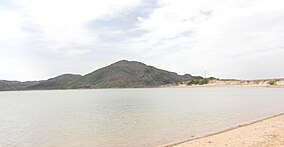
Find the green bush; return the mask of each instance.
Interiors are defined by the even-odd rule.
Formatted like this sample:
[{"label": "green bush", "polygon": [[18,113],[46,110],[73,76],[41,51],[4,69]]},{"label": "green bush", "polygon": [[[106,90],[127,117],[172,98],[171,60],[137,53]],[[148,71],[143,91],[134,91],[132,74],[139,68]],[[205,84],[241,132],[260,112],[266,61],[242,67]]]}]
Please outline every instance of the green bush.
[{"label": "green bush", "polygon": [[269,80],[268,83],[270,85],[275,85],[276,84],[278,80]]},{"label": "green bush", "polygon": [[192,80],[186,84],[189,85],[197,85],[198,84],[199,85],[208,84],[209,80],[207,79],[197,79],[196,80]]},{"label": "green bush", "polygon": [[216,80],[218,78],[212,77],[207,78],[210,80]]},{"label": "green bush", "polygon": [[179,85],[179,82],[174,82],[173,85]]},{"label": "green bush", "polygon": [[207,79],[200,79],[198,82],[199,85],[208,84],[209,80]]}]

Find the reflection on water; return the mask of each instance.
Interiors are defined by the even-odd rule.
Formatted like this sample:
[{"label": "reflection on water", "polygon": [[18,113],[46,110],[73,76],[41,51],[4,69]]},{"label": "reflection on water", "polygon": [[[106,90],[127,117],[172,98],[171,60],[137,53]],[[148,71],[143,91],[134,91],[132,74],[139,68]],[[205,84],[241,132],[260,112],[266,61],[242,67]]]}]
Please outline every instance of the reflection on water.
[{"label": "reflection on water", "polygon": [[277,113],[284,112],[284,89],[266,88],[198,88],[178,89],[158,88],[156,89],[119,89],[97,90],[75,90],[33,91],[9,92],[0,92],[0,146],[90,146],[107,147],[114,146],[118,147],[153,146],[188,138],[193,135],[201,134],[205,132],[216,130],[250,120]]}]

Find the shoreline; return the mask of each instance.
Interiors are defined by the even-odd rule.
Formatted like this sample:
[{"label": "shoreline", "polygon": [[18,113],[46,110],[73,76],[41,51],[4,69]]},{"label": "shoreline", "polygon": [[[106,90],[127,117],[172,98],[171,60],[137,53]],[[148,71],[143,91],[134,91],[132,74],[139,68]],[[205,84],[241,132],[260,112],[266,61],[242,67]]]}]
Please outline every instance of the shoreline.
[{"label": "shoreline", "polygon": [[206,84],[202,85],[189,85],[191,86],[185,85],[177,85],[163,86],[165,85],[158,87],[155,88],[215,88],[230,87],[247,87],[262,88],[284,88],[284,86],[282,85],[217,85]]},{"label": "shoreline", "polygon": [[[226,133],[230,134],[232,131],[240,129],[247,127],[251,127],[256,124],[263,123],[264,121],[268,121],[274,119],[281,118],[279,117],[284,117],[284,112],[277,114],[275,114],[270,116],[264,117],[254,120],[247,122],[246,122],[236,125],[220,130],[215,131],[206,133],[198,136],[193,137],[179,141],[174,142],[161,145],[157,146],[160,147],[172,147],[179,146],[181,145],[182,147],[193,146],[195,145],[187,145],[185,144],[189,144],[195,141],[199,141],[202,142],[201,140],[203,139],[207,139],[211,137],[214,137],[218,135],[223,135]],[[206,143],[211,143],[210,141]],[[284,146],[284,142],[283,140],[283,144]],[[252,127],[251,129],[253,129]]]},{"label": "shoreline", "polygon": [[247,87],[264,88],[284,88],[284,85],[221,85],[209,84],[205,84],[203,85],[189,85],[191,86],[185,85],[164,85],[156,87],[143,87],[121,88],[87,88],[69,89],[36,89],[18,90],[6,90],[0,91],[1,92],[14,92],[31,91],[51,91],[56,90],[60,91],[75,90],[99,90],[116,89],[147,89],[164,88],[214,88],[231,87]]}]

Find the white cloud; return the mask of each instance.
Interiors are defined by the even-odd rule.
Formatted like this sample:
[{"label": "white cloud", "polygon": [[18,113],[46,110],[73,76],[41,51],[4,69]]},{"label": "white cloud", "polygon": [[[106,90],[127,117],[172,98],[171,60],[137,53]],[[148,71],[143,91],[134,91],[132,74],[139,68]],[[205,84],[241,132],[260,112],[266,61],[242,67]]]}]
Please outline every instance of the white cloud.
[{"label": "white cloud", "polygon": [[0,9],[0,35],[0,41],[5,41],[14,39],[18,39],[24,37],[25,35],[22,31],[20,27],[21,27],[22,20],[23,21],[24,21],[22,17],[18,12],[11,10]]},{"label": "white cloud", "polygon": [[[262,69],[255,66],[261,66],[258,61],[270,57],[271,63],[275,60],[275,64],[279,63],[279,59],[271,59],[271,55],[265,54],[260,57],[261,59],[256,60],[252,57],[256,54],[271,52],[277,50],[273,53],[283,55],[284,45],[282,39],[284,36],[284,2],[279,0],[265,1],[267,0],[240,0],[242,1],[224,0],[215,1],[207,0],[198,1],[188,0],[178,0],[174,1],[168,0],[158,0],[159,7],[151,14],[149,18],[144,18],[138,26],[139,29],[149,32],[140,37],[127,40],[128,46],[134,47],[136,46],[141,49],[141,53],[149,54],[153,57],[151,62],[161,67],[183,73],[190,72],[194,74],[201,74],[206,68],[214,76],[230,78],[267,78],[267,75],[276,76],[275,71],[279,77],[279,68],[281,68],[281,74],[284,75],[284,68],[276,67],[269,71],[264,68]],[[246,72],[247,68],[255,69],[255,72]],[[280,60],[284,63],[284,59]]]},{"label": "white cloud", "polygon": [[[66,68],[71,72],[72,66],[62,64],[75,64],[80,67],[73,70],[82,74],[94,70],[90,67],[98,67],[98,63],[102,65],[121,59],[138,60],[162,68],[180,73],[190,73],[201,76],[206,68],[211,76],[218,76],[222,78],[264,78],[284,76],[284,66],[279,65],[284,62],[284,43],[282,39],[284,35],[284,2],[280,0],[197,0],[159,0],[145,4],[146,1],[138,0],[122,0],[118,1],[106,0],[24,0],[13,0],[18,9],[0,9],[0,16],[1,20],[0,27],[0,47],[3,52],[0,56],[6,59],[14,54],[27,58],[40,56],[40,59],[33,58],[34,63],[41,59],[36,66],[27,66],[30,68],[43,66],[47,72],[52,71],[49,75],[63,74]],[[114,24],[101,24],[93,28],[89,28],[91,23],[98,20],[105,20],[110,23],[113,18]],[[140,11],[145,8],[151,14],[147,15]],[[3,63],[0,67],[5,70]],[[123,15],[130,12],[131,15]],[[52,66],[48,64],[52,61]]]},{"label": "white cloud", "polygon": [[23,80],[21,81],[30,80],[40,80],[44,77],[40,76],[45,73],[42,73],[40,68],[38,67],[34,61],[35,60],[19,57],[12,57],[14,56],[4,57],[2,56],[0,59],[1,74],[1,78],[5,79],[6,80]]},{"label": "white cloud", "polygon": [[[71,49],[73,53],[77,52],[80,54],[82,53],[80,47],[75,51],[74,46],[81,46],[92,44],[98,40],[96,34],[92,34],[86,27],[87,23],[90,21],[107,17],[111,17],[117,15],[126,8],[135,6],[139,4],[139,0],[122,0],[118,1],[104,0],[105,1],[97,0],[15,0],[16,3],[22,7],[24,11],[22,11],[29,19],[30,23],[34,24],[39,27],[41,41],[45,42],[48,49],[52,49],[64,53],[68,48],[71,44],[73,49]],[[85,52],[86,50],[82,51]]]},{"label": "white cloud", "polygon": [[[2,64],[0,65],[1,69],[0,75],[2,79],[14,77],[15,79],[22,80],[26,79],[30,80],[34,78],[37,79],[43,75],[47,76],[65,73],[63,64],[63,60],[69,61],[68,64],[72,63],[83,55],[93,52],[100,43],[98,39],[99,36],[92,31],[90,31],[87,25],[90,21],[107,18],[114,17],[125,11],[129,8],[134,7],[140,3],[140,0],[121,0],[117,1],[107,0],[27,0],[11,0],[13,5],[4,9],[0,9],[0,17],[1,21],[0,26],[0,48],[1,52],[0,56]],[[46,64],[52,61],[58,63],[53,65],[53,66],[63,67],[61,68],[53,67],[61,70],[53,71],[55,70],[50,69],[47,74],[42,74],[38,72],[39,76],[34,76],[34,75],[30,67],[38,68],[38,70],[52,67]],[[26,68],[25,76],[15,76],[15,70],[10,66]],[[27,60],[36,63],[32,66],[25,64]],[[12,73],[7,77],[7,73]],[[14,59],[12,63],[10,59]]]}]

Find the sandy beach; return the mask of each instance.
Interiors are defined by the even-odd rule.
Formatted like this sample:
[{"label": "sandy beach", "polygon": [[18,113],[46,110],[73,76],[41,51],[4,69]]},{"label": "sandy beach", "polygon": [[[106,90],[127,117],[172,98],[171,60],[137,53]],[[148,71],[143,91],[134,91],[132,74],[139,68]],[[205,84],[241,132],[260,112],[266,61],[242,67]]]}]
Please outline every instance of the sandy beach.
[{"label": "sandy beach", "polygon": [[277,79],[275,80],[275,84],[271,85],[268,83],[274,79],[265,79],[263,80],[211,80],[207,83],[209,84],[203,84],[201,85],[197,84],[189,85],[185,83],[179,84],[170,84],[159,86],[162,88],[192,88],[209,87],[263,87],[280,88],[284,88],[284,79]]},{"label": "sandy beach", "polygon": [[284,113],[272,116],[236,126],[223,130],[217,132],[209,133],[204,135],[179,142],[165,145],[162,147],[284,147]]}]

